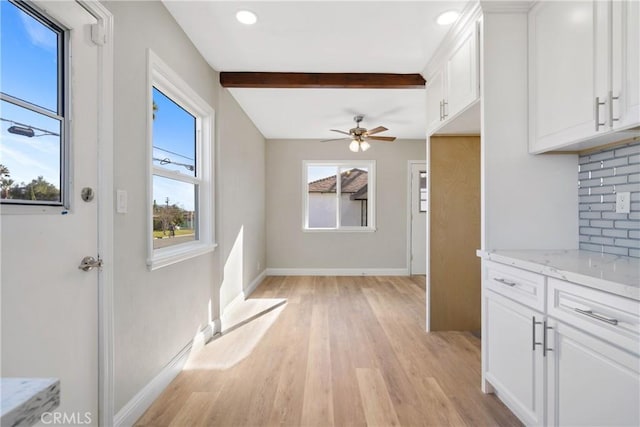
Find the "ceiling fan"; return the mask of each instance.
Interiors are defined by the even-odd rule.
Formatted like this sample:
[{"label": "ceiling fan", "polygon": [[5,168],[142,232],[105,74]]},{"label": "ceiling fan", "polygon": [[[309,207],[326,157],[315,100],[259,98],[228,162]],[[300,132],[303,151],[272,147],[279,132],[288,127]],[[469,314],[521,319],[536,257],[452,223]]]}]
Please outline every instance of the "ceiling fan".
[{"label": "ceiling fan", "polygon": [[332,131],[347,135],[347,137],[323,140],[321,142],[345,140],[351,140],[349,148],[352,152],[365,151],[369,149],[370,145],[368,141],[374,140],[378,141],[393,142],[397,137],[385,136],[371,136],[389,130],[383,126],[379,126],[370,130],[360,127],[360,123],[363,119],[363,115],[357,115],[353,118],[357,125],[347,132],[342,130],[330,129]]}]

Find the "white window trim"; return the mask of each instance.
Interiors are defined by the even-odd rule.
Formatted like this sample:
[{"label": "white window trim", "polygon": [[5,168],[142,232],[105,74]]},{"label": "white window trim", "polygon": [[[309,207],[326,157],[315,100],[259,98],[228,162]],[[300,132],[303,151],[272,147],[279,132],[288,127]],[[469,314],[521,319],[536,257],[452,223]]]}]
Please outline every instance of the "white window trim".
[{"label": "white window trim", "polygon": [[[214,116],[216,111],[205,101],[166,64],[152,50],[147,49],[147,106],[151,106],[153,101],[153,86],[190,113],[197,117],[199,139],[196,155],[197,162],[196,169],[201,177],[198,183],[197,205],[198,234],[199,240],[159,249],[153,249],[153,176],[157,175],[170,178],[175,175],[170,171],[155,167],[153,163],[153,113],[151,107],[147,108],[147,234],[148,251],[147,264],[150,271],[214,251],[217,246],[215,239],[214,196],[213,172],[214,134]],[[187,181],[191,180],[181,175],[180,180]]]},{"label": "white window trim", "polygon": [[[376,160],[342,160],[338,161],[326,160],[319,161],[313,160],[303,160],[302,165],[302,231],[311,233],[322,232],[373,232],[377,231],[375,222],[376,200]],[[339,169],[343,167],[359,167],[368,168],[368,194],[369,200],[367,212],[367,227],[339,226],[340,206],[340,198],[338,198],[337,203],[336,223],[339,227],[331,228],[308,228],[308,176],[307,172],[309,166],[335,166]],[[341,183],[338,179],[337,187],[339,188]]]}]

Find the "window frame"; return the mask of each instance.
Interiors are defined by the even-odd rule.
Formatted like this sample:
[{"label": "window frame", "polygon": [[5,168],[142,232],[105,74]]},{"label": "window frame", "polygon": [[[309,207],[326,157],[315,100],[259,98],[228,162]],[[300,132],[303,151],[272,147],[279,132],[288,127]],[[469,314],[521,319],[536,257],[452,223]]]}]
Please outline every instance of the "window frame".
[{"label": "window frame", "polygon": [[[376,221],[376,160],[303,160],[302,165],[302,231],[314,233],[319,232],[377,232]],[[340,176],[340,170],[344,168],[355,168],[359,167],[366,168],[368,173],[367,192],[368,201],[367,206],[367,226],[342,226],[340,223],[341,210],[340,189],[341,183],[339,178],[336,186],[338,191],[336,191],[336,227],[312,228],[308,226],[309,216],[308,181],[308,168],[311,166],[319,166],[323,167],[336,166],[336,176]]]},{"label": "window frame", "polygon": [[0,213],[12,215],[35,214],[56,214],[65,213],[72,210],[71,196],[73,192],[70,155],[72,142],[70,122],[71,109],[70,105],[72,97],[70,79],[71,53],[69,29],[51,17],[44,11],[34,5],[21,1],[7,1],[59,35],[57,51],[58,64],[57,95],[57,111],[52,111],[47,108],[22,99],[4,92],[0,91],[0,99],[13,105],[47,117],[60,122],[60,157],[59,161],[60,197],[60,202],[23,200],[5,199],[0,201]]},{"label": "window frame", "polygon": [[[195,92],[186,82],[149,48],[147,54],[148,75],[147,80],[147,234],[148,251],[147,264],[150,271],[214,251],[217,246],[215,241],[214,202],[215,198],[214,189],[214,124],[215,110]],[[196,150],[195,177],[158,167],[153,164],[153,87],[196,118]],[[195,204],[194,210],[197,220],[197,240],[157,249],[153,248],[153,179],[155,175],[196,185]]]},{"label": "window frame", "polygon": [[[427,179],[427,171],[419,171],[418,184],[418,213],[426,213],[428,208]],[[422,185],[421,187],[422,174],[424,174],[425,184],[424,190],[425,192],[425,200],[422,199]],[[422,209],[422,204],[423,200],[425,204],[425,210]]]}]

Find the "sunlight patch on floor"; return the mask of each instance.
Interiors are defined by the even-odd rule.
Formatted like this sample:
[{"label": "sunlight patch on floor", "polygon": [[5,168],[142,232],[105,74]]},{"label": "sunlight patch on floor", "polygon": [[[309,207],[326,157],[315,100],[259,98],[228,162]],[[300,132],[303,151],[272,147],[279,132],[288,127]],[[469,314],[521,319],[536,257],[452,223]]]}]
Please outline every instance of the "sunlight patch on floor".
[{"label": "sunlight patch on floor", "polygon": [[231,368],[249,356],[286,307],[286,303],[281,303],[281,305],[262,314],[228,332],[223,332],[221,336],[215,337],[199,351],[191,354],[183,370],[225,370]]}]

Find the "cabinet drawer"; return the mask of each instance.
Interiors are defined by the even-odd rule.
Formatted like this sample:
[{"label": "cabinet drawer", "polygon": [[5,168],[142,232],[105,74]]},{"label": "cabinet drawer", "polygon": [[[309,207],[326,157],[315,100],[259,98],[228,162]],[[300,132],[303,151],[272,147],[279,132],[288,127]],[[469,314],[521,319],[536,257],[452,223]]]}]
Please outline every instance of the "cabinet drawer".
[{"label": "cabinet drawer", "polygon": [[640,302],[630,299],[591,288],[552,278],[548,278],[548,315],[595,336],[636,354],[640,354]]},{"label": "cabinet drawer", "polygon": [[484,278],[483,282],[485,287],[539,311],[544,312],[545,299],[544,295],[545,281],[545,276],[502,264],[489,261],[484,261]]}]

